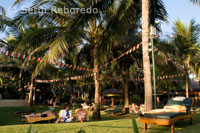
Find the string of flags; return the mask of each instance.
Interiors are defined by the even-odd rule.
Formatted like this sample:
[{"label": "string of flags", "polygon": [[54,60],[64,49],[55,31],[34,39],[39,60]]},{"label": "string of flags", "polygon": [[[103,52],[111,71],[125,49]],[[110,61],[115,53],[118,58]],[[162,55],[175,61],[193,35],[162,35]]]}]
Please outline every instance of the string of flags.
[{"label": "string of flags", "polygon": [[35,82],[38,83],[53,83],[61,81],[69,81],[70,79],[73,80],[77,80],[82,79],[89,78],[95,75],[93,74],[86,74],[88,75],[83,75],[77,76],[69,77],[62,79],[46,80],[42,80],[36,79]]},{"label": "string of flags", "polygon": [[[19,59],[21,58],[22,59],[32,60],[33,61],[40,62],[40,58],[38,56],[38,58],[36,57],[18,53],[10,52],[8,50],[0,48],[0,52],[6,56],[8,56]],[[93,71],[94,70],[83,67],[70,65],[71,64],[66,64],[62,62],[55,62],[47,60],[46,59],[46,63],[55,65],[56,66],[62,68],[68,68],[74,70],[78,70],[82,71],[93,72]],[[140,43],[128,50],[121,55],[117,57],[112,59],[110,62],[105,64],[98,69],[101,69],[103,67],[107,66],[107,65],[112,63],[118,60],[124,56],[129,54],[137,50],[142,44],[142,42],[140,42]],[[157,77],[158,80],[162,79],[166,79],[178,77],[181,77],[185,74],[178,74],[174,75],[170,75],[162,76]],[[86,75],[78,76],[71,77],[71,80],[75,80],[87,78],[94,76],[94,74],[90,74]],[[36,82],[41,83],[49,83],[58,82],[62,80],[60,79],[57,79],[53,80],[36,80]],[[169,62],[170,61],[178,67],[180,67],[180,66],[177,62],[171,61],[174,59],[170,58],[167,58],[165,54],[165,56]],[[144,78],[132,78],[131,81],[144,81]],[[158,54],[162,53],[161,52],[158,48],[154,47],[156,48],[153,50],[157,51],[158,50]],[[62,79],[65,81],[66,81],[70,80],[69,76],[68,78]],[[119,79],[118,79],[119,81],[121,80]]]},{"label": "string of flags", "polygon": [[166,61],[171,61],[171,63],[172,63],[178,68],[183,69],[180,64],[175,61],[174,62],[172,58],[168,58],[162,51],[158,50],[159,49],[155,47],[154,50],[154,51],[158,51],[158,55],[160,55],[162,53],[163,56],[166,56],[164,57],[168,60]]},{"label": "string of flags", "polygon": [[[171,79],[179,77],[183,77],[185,75],[183,74],[177,74],[173,75],[168,75],[158,76],[157,79],[158,80]],[[143,82],[144,80],[144,78],[130,78],[130,81]],[[122,81],[122,79],[118,79],[111,77],[105,77],[108,79],[116,81]]]},{"label": "string of flags", "polygon": [[[169,79],[172,79],[178,77],[182,77],[185,75],[183,74],[176,74],[174,75],[169,75],[159,76],[158,75],[157,80]],[[145,78],[132,78],[131,81],[137,81],[141,82],[142,81],[143,83],[144,79]]]},{"label": "string of flags", "polygon": [[[26,54],[14,53],[12,50],[11,52],[5,49],[1,48],[0,49],[0,53],[4,55],[4,56],[8,56],[14,58],[21,59],[25,59],[23,60],[27,59],[28,61],[30,60],[35,61],[39,63],[41,60],[41,58],[27,55]],[[53,61],[46,60],[46,63],[51,65],[55,65],[57,67],[65,69],[63,68],[68,69],[66,68],[71,69],[74,71],[76,70],[79,71],[93,72],[93,70],[85,67],[70,65],[71,64],[66,64],[61,61],[60,62],[58,61],[53,62]]]},{"label": "string of flags", "polygon": [[[11,52],[5,49],[1,49],[0,47],[0,51],[3,55],[4,53],[4,56],[8,56],[19,59],[22,58],[20,59],[25,59],[35,61],[39,63],[41,59],[42,58],[27,55],[27,57],[25,54],[15,53],[11,51]],[[75,66],[68,64],[66,64],[62,62],[55,62],[47,60],[46,59],[46,63],[50,64],[51,66],[51,64],[61,68],[68,68],[73,70],[82,71],[93,72],[93,70],[85,67]],[[108,65],[109,64],[114,62],[118,60],[124,56],[129,54],[133,52],[139,48],[142,44],[142,42],[140,42],[140,43],[128,50],[121,55],[117,57],[112,59],[110,62],[103,65],[98,69],[100,69]]]},{"label": "string of flags", "polygon": [[140,42],[140,43],[133,47],[128,50],[119,56],[115,58],[113,58],[110,62],[105,64],[98,69],[100,69],[108,65],[113,63],[114,62],[118,60],[124,56],[129,54],[137,50],[142,44],[142,42]]},{"label": "string of flags", "polygon": [[[62,79],[46,80],[40,80],[38,79],[34,81],[37,83],[53,83],[61,81],[69,81],[70,79],[73,80],[77,80],[82,79],[89,78],[94,76],[94,74],[89,74],[85,75],[76,76],[69,78],[69,77]],[[169,79],[172,79],[178,77],[184,77],[184,74],[177,74],[173,75],[169,75],[159,76],[158,75],[157,80]],[[131,78],[130,81],[143,82],[144,80],[144,78]],[[111,77],[105,77],[116,81],[120,81],[123,79],[115,79]]]}]

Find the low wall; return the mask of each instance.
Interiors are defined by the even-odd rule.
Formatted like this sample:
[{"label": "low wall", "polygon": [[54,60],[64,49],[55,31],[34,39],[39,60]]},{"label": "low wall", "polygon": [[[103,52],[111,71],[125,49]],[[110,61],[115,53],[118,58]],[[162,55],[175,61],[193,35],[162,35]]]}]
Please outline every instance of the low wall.
[{"label": "low wall", "polygon": [[28,106],[28,100],[14,99],[4,99],[0,100],[0,107],[15,107],[24,106]]}]

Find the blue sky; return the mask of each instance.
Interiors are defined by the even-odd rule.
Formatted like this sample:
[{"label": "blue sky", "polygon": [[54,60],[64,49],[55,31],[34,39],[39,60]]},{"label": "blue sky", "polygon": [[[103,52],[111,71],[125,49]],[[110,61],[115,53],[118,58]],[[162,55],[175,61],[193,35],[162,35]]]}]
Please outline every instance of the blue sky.
[{"label": "blue sky", "polygon": [[[196,19],[197,22],[200,23],[200,6],[195,6],[187,0],[163,0],[163,2],[164,2],[169,15],[168,18],[169,23],[167,24],[162,24],[162,28],[163,34],[168,34],[172,33],[173,22],[178,18],[182,20],[187,25],[192,18]],[[10,17],[13,17],[15,13],[13,10],[10,10],[15,0],[0,0],[0,5],[4,7],[7,11],[7,15]],[[30,5],[30,1],[32,0],[26,0],[26,2],[22,4],[21,5],[16,7],[17,11],[18,10],[23,6],[27,6]],[[0,35],[1,38],[4,36]]]},{"label": "blue sky", "polygon": [[163,24],[162,27],[163,34],[170,34],[172,32],[173,22],[179,18],[182,21],[186,24],[188,24],[193,17],[199,24],[200,22],[200,6],[194,5],[188,0],[163,0],[163,3],[164,1],[169,17],[168,15],[168,19],[169,23],[167,24]]}]

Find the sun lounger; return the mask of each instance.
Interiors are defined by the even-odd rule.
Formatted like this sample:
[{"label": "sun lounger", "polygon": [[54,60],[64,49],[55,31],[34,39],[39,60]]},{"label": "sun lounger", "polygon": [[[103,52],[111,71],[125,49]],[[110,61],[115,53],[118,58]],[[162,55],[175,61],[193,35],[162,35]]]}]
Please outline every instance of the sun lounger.
[{"label": "sun lounger", "polygon": [[112,115],[122,112],[122,110],[123,106],[117,106],[113,109],[108,109],[103,112],[107,113],[108,115]]},{"label": "sun lounger", "polygon": [[171,133],[174,133],[174,123],[179,120],[191,119],[191,124],[195,123],[194,122],[194,117],[196,113],[195,112],[191,112],[192,100],[193,99],[185,99],[182,101],[176,101],[172,99],[169,100],[167,104],[168,106],[177,105],[181,105],[186,107],[186,112],[168,112],[152,113],[145,113],[141,118],[140,116],[140,121],[144,123],[144,127],[146,131],[147,129],[147,124],[165,125],[171,126]]},{"label": "sun lounger", "polygon": [[28,123],[33,123],[41,121],[48,121],[49,124],[51,120],[56,119],[56,115],[53,115],[45,117],[41,117],[41,114],[37,114],[35,115],[25,115],[22,119],[22,121],[25,121],[23,122],[27,124]]}]

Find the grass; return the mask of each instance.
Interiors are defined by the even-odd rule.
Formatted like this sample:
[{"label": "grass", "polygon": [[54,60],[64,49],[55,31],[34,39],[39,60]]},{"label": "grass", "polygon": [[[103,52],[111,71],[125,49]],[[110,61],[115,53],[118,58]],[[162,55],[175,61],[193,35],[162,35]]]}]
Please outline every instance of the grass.
[{"label": "grass", "polygon": [[[86,131],[84,132],[91,133],[95,132],[100,133],[105,132],[122,133],[126,133],[133,132],[132,124],[132,120],[126,116],[108,116],[103,112],[101,112],[102,116],[102,120],[100,121],[93,121],[91,120],[91,116],[92,112],[91,111],[89,115],[90,117],[90,121],[88,122],[80,123],[76,122],[72,123],[68,123],[54,124],[56,123],[47,124],[46,122],[38,123],[32,125],[32,131],[36,130],[40,133],[51,133],[55,132],[62,133],[77,133],[81,130]],[[11,113],[17,111],[25,110],[28,108],[24,107],[15,107],[11,108],[0,108],[0,132],[3,133],[26,133],[30,125],[29,124],[25,125],[20,121],[20,117],[16,117],[11,115]],[[200,122],[200,108],[197,109],[198,113],[195,118],[195,123],[194,125],[190,125],[190,121],[189,120],[176,122],[175,124],[175,128],[176,132],[181,133],[185,133],[189,132],[191,133],[195,133],[199,132]],[[166,126],[161,126],[151,125],[149,130],[146,132],[150,133],[152,132],[159,133],[166,133],[170,132],[170,128]],[[46,110],[49,108],[45,107],[35,106],[34,109],[38,111],[36,112],[41,112]],[[144,132],[143,127],[143,123],[140,123],[138,119],[136,119],[138,127],[140,132]],[[59,111],[58,109],[57,112]]]}]

